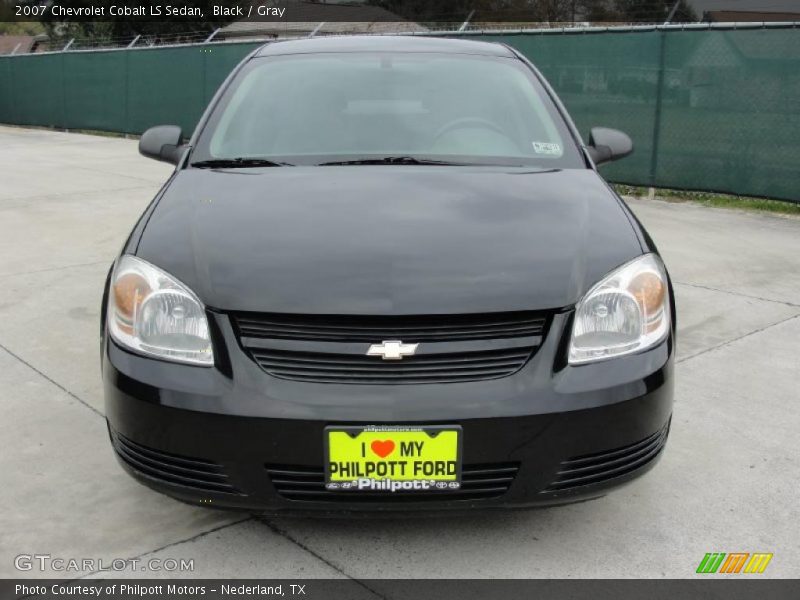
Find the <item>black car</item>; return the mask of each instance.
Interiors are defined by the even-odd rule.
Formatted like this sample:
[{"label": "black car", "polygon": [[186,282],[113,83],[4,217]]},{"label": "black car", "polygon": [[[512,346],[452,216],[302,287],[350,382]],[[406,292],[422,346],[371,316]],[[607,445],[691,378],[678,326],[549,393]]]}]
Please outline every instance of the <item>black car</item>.
[{"label": "black car", "polygon": [[433,510],[551,505],[596,497],[650,469],[660,455],[668,435],[673,400],[674,304],[670,280],[650,237],[595,166],[632,152],[631,140],[619,131],[596,127],[585,146],[559,99],[536,69],[514,49],[498,44],[417,37],[348,37],[271,43],[249,55],[224,82],[186,144],[178,127],[161,125],[145,132],[139,143],[142,154],[177,164],[174,172],[140,219],[108,275],[102,319],[102,365],[110,440],[123,467],[144,485],[197,505],[271,512]]}]

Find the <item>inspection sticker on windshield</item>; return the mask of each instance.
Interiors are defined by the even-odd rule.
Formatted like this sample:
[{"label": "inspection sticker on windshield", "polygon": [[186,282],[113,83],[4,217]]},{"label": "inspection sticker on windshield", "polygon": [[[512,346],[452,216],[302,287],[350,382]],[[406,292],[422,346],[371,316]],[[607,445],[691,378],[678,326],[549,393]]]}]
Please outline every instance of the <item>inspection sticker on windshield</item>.
[{"label": "inspection sticker on windshield", "polygon": [[562,156],[562,150],[561,145],[557,143],[541,142],[533,141],[532,144],[535,153],[538,154],[554,156]]},{"label": "inspection sticker on windshield", "polygon": [[386,492],[409,491],[451,491],[460,489],[461,428],[457,426],[393,426],[330,426],[325,429],[324,438],[326,473],[326,489],[333,491],[375,491]]}]

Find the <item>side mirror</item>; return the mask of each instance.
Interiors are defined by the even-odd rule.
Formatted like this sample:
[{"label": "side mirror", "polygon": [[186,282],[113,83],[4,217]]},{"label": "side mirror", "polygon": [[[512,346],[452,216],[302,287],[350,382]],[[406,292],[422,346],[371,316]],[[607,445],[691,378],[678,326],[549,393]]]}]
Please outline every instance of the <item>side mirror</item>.
[{"label": "side mirror", "polygon": [[600,127],[591,128],[591,133],[587,149],[596,166],[625,157],[633,152],[633,143],[629,136],[623,132],[615,129]]},{"label": "side mirror", "polygon": [[180,127],[171,125],[163,125],[150,128],[143,133],[139,141],[139,152],[144,156],[168,163],[177,164],[180,160],[186,147],[181,146],[182,138],[182,131]]}]

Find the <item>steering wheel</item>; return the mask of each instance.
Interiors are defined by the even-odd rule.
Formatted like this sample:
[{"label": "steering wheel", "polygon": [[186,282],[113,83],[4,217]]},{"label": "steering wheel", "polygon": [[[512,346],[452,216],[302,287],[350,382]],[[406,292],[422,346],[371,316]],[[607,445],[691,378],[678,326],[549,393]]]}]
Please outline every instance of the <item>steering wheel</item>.
[{"label": "steering wheel", "polygon": [[445,134],[455,129],[472,128],[481,128],[491,130],[505,137],[509,137],[502,129],[492,122],[486,119],[478,117],[463,117],[451,121],[447,123],[438,130],[434,136],[434,143]]}]

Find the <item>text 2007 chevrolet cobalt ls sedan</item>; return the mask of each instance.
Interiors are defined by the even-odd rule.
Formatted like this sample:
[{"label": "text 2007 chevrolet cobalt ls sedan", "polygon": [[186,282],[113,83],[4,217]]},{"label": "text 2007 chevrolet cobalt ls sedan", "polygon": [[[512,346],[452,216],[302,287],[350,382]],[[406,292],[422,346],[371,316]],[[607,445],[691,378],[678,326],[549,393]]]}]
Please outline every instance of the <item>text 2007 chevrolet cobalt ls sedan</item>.
[{"label": "text 2007 chevrolet cobalt ls sedan", "polygon": [[622,132],[596,127],[587,146],[549,86],[531,64],[509,47],[479,42],[415,38],[349,38],[272,43],[251,54],[222,85],[187,145],[174,125],[151,128],[141,137],[140,152],[178,166],[136,226],[109,274],[103,310],[103,370],[110,437],[121,465],[142,483],[189,503],[264,511],[370,511],[518,507],[563,503],[597,496],[651,468],[665,445],[671,416],[674,344],[674,303],[669,277],[650,237],[596,170],[596,164],[629,154],[633,145]]}]

